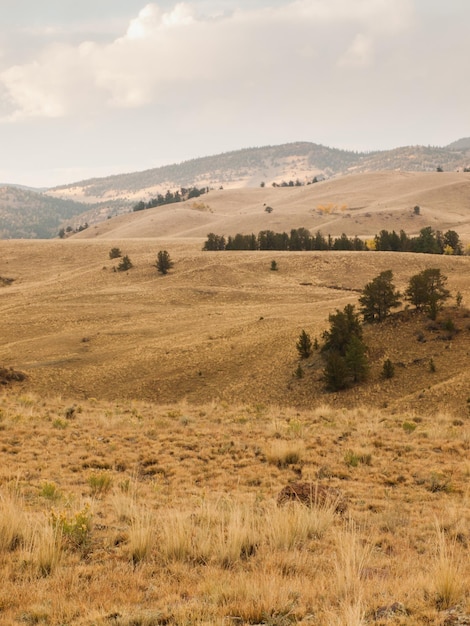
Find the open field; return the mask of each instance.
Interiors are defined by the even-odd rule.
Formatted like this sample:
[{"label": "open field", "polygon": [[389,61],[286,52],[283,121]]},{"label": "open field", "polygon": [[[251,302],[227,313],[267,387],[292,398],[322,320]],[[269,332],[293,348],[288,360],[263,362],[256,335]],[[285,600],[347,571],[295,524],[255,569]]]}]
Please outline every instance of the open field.
[{"label": "open field", "polygon": [[[151,238],[151,219],[157,219],[158,209],[114,220],[65,241],[0,241],[0,365],[24,372],[28,378],[0,388],[0,625],[41,624],[50,626],[265,625],[361,626],[366,625],[470,625],[470,280],[470,257],[367,252],[202,252],[203,235],[190,234],[168,218],[166,238]],[[411,275],[433,266],[443,271],[453,296],[433,324],[423,315],[403,310],[384,323],[363,329],[371,360],[370,380],[344,392],[326,393],[321,379],[323,364],[318,352],[302,363],[304,378],[294,376],[300,361],[295,346],[301,329],[320,341],[330,313],[356,303],[363,286],[384,270],[393,269],[395,285],[403,292]],[[298,504],[276,507],[277,493],[294,480],[341,490],[348,508],[341,516],[332,502],[311,508]],[[461,207],[451,220],[436,209],[434,228],[455,228],[464,239],[467,212]],[[160,276],[153,265],[160,249],[167,249],[176,265],[167,276]],[[111,247],[119,247],[135,266],[127,272],[112,271],[119,261],[108,259]],[[380,374],[386,357],[395,364],[395,377],[385,381]],[[375,223],[373,231],[397,226],[366,215]],[[286,228],[303,226],[286,209]],[[457,308],[456,293],[461,292],[463,303]],[[274,258],[279,271],[269,270]]]},{"label": "open field", "polygon": [[[307,407],[326,402],[344,406],[370,405],[425,410],[447,407],[466,417],[469,386],[469,323],[464,308],[470,300],[469,257],[382,253],[301,252],[297,253],[230,252],[216,253],[201,252],[198,245],[143,239],[118,242],[106,240],[76,240],[45,242],[2,242],[3,258],[8,259],[0,273],[16,280],[1,289],[2,341],[0,348],[0,363],[22,370],[29,376],[24,388],[43,395],[57,394],[72,398],[141,399],[165,403],[183,400],[204,404],[214,399]],[[295,343],[302,328],[318,339],[328,325],[328,314],[357,301],[361,288],[382,270],[393,269],[396,286],[403,291],[410,276],[427,267],[439,267],[448,278],[448,287],[454,295],[460,290],[464,306],[457,311],[454,299],[440,321],[452,317],[459,332],[449,341],[443,331],[430,328],[426,318],[412,315],[406,323],[398,318],[380,327],[366,328],[366,340],[371,350],[372,374],[370,383],[339,394],[325,394],[320,378],[323,365],[318,355],[310,361],[300,382],[293,377],[298,361]],[[118,244],[135,265],[127,274],[111,270],[118,261],[109,259],[110,246]],[[161,277],[153,266],[159,249],[167,247],[176,265],[169,275]],[[379,374],[385,357],[398,364],[396,377],[384,384]],[[271,258],[277,259],[279,271],[270,271]],[[432,376],[428,368],[431,357],[437,366]]]},{"label": "open field", "polygon": [[[331,409],[328,405],[302,411],[259,404],[239,405],[217,402],[198,407],[185,403],[167,406],[135,401],[84,401],[71,405],[61,397],[44,399],[37,394],[4,392],[1,397],[0,502],[0,624],[23,624],[123,626],[254,624],[376,625],[401,624],[466,625],[470,619],[470,579],[469,420],[457,420],[450,414],[387,413],[372,409]],[[349,507],[342,516],[334,513],[333,503],[310,509],[297,503],[281,508],[276,507],[276,493],[293,478],[340,489]]]}]

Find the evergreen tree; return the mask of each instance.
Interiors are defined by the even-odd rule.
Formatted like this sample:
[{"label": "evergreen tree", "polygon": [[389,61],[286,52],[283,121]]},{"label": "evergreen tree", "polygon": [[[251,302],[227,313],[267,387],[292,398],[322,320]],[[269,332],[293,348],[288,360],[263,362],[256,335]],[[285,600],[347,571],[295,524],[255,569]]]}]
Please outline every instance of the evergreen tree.
[{"label": "evergreen tree", "polygon": [[323,380],[325,383],[327,389],[331,391],[338,391],[346,388],[349,383],[349,371],[344,357],[343,357],[337,352],[332,352],[327,355],[325,368],[323,374]]},{"label": "evergreen tree", "polygon": [[355,335],[353,335],[346,349],[345,360],[349,373],[352,377],[353,382],[360,382],[367,379],[369,371],[369,365],[366,353],[367,352],[367,348],[363,342]]},{"label": "evergreen tree", "polygon": [[130,256],[125,255],[121,260],[117,267],[118,272],[119,271],[126,271],[132,268],[134,266],[133,265],[129,257]]},{"label": "evergreen tree", "polygon": [[296,345],[298,351],[301,358],[304,359],[310,357],[312,350],[312,344],[311,339],[308,333],[304,330],[302,330]]},{"label": "evergreen tree", "polygon": [[348,343],[353,335],[357,336],[360,340],[362,337],[362,329],[358,315],[354,309],[354,305],[348,304],[343,311],[337,310],[335,314],[329,314],[330,329],[322,334],[325,341],[322,351],[325,352],[334,351],[338,352],[341,356],[345,356]]},{"label": "evergreen tree", "polygon": [[166,251],[159,251],[157,256],[157,260],[155,265],[159,273],[166,275],[171,268],[172,268],[174,264],[171,260],[168,252]]},{"label": "evergreen tree", "polygon": [[450,297],[450,293],[445,287],[447,279],[438,268],[428,268],[420,273],[412,276],[405,294],[406,299],[414,305],[419,310],[425,309],[431,318],[435,319],[438,311],[442,308],[443,302]]},{"label": "evergreen tree", "polygon": [[392,282],[393,274],[390,269],[380,273],[380,274],[365,286],[359,301],[362,306],[361,311],[366,322],[383,321],[389,314],[391,309],[400,305],[399,294]]}]

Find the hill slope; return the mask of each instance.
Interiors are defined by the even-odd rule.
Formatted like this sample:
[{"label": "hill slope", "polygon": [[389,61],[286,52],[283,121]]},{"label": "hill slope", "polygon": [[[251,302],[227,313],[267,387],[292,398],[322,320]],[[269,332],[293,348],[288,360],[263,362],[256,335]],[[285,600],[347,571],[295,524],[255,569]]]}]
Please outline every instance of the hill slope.
[{"label": "hill slope", "polygon": [[[273,187],[211,191],[197,199],[132,213],[98,224],[76,236],[83,238],[98,237],[117,239],[141,237],[192,238],[202,240],[210,232],[227,236],[239,232],[247,234],[267,229],[279,232],[301,227],[337,236],[344,232],[351,236],[371,237],[383,229],[398,231],[402,229],[409,234],[415,234],[426,225],[442,231],[455,229],[464,240],[470,240],[470,173],[440,173],[380,172],[340,177],[301,187],[273,188]],[[415,215],[413,209],[417,204],[420,208],[420,215]],[[268,206],[273,209],[271,213],[265,212]]]},{"label": "hill slope", "polygon": [[177,165],[170,165],[145,171],[83,181],[41,192],[13,187],[0,187],[0,238],[47,237],[56,236],[61,226],[76,229],[79,225],[100,223],[113,216],[128,213],[136,202],[185,187],[224,189],[260,188],[261,182],[270,188],[272,184],[306,185],[313,181],[354,173],[366,173],[390,170],[433,172],[439,167],[447,171],[464,170],[470,163],[470,151],[464,139],[446,148],[415,146],[380,152],[362,153],[340,150],[306,142],[247,149],[188,161]]},{"label": "hill slope", "polygon": [[[462,292],[464,305],[470,301],[470,258],[390,253],[274,253],[280,270],[272,273],[269,268],[273,253],[249,252],[204,253],[196,246],[160,240],[145,239],[120,241],[123,253],[129,255],[135,267],[126,273],[114,272],[108,254],[112,241],[5,242],[3,246],[8,265],[0,268],[0,273],[16,280],[1,289],[0,311],[4,339],[0,348],[0,364],[24,371],[29,377],[24,387],[44,395],[56,394],[64,397],[137,398],[160,402],[189,401],[203,404],[215,398],[238,403],[261,403],[308,407],[327,402],[343,406],[380,405],[385,401],[398,410],[413,408],[453,411],[466,416],[469,384],[468,354],[470,349],[469,321],[451,308],[442,319],[451,316],[461,332],[450,341],[443,339],[441,330],[427,329],[427,321],[413,316],[408,323],[368,329],[366,340],[372,351],[373,363],[371,383],[340,394],[326,394],[320,381],[322,364],[314,358],[300,382],[293,375],[298,363],[295,343],[302,328],[318,339],[327,325],[329,313],[357,301],[359,290],[382,270],[393,269],[397,287],[403,292],[411,275],[427,267],[438,267],[448,276],[451,293]],[[167,277],[158,276],[154,266],[157,250],[167,244],[176,267]],[[397,376],[384,387],[380,374],[383,361],[387,357],[397,364]],[[432,357],[438,370],[431,375],[427,364]],[[426,341],[417,341],[421,333]]]}]

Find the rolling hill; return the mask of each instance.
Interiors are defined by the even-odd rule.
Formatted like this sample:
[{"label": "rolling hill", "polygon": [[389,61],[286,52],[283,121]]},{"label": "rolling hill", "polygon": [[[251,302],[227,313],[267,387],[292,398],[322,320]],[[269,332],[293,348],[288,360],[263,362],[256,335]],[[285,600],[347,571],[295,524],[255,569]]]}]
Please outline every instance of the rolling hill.
[{"label": "rolling hill", "polygon": [[129,213],[137,201],[146,201],[166,191],[192,187],[230,190],[236,189],[259,188],[263,182],[265,186],[294,184],[305,185],[315,180],[332,179],[348,174],[371,173],[381,171],[435,172],[438,167],[447,173],[466,170],[470,163],[470,150],[467,139],[461,139],[444,148],[417,146],[398,148],[393,150],[361,153],[330,148],[313,143],[301,142],[240,150],[143,171],[77,182],[47,190],[36,191],[6,185],[0,188],[0,238],[48,238],[56,236],[61,228],[75,229],[84,224],[97,224],[114,216]]}]

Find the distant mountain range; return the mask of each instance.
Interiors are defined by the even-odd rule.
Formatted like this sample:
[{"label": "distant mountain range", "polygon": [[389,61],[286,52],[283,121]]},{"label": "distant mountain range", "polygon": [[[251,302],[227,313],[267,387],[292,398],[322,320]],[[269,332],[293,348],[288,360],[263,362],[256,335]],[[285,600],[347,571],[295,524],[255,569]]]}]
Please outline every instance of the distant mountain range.
[{"label": "distant mountain range", "polygon": [[234,151],[143,171],[81,181],[47,190],[34,190],[11,185],[0,186],[0,238],[50,238],[56,236],[61,228],[76,229],[86,224],[93,224],[130,211],[139,200],[147,201],[168,190],[174,191],[182,187],[238,188],[288,184],[309,184],[315,179],[335,177],[342,175],[389,170],[415,171],[455,171],[470,168],[470,138],[462,138],[445,147],[411,146],[384,151],[360,152],[341,150],[307,142],[300,142]]}]

